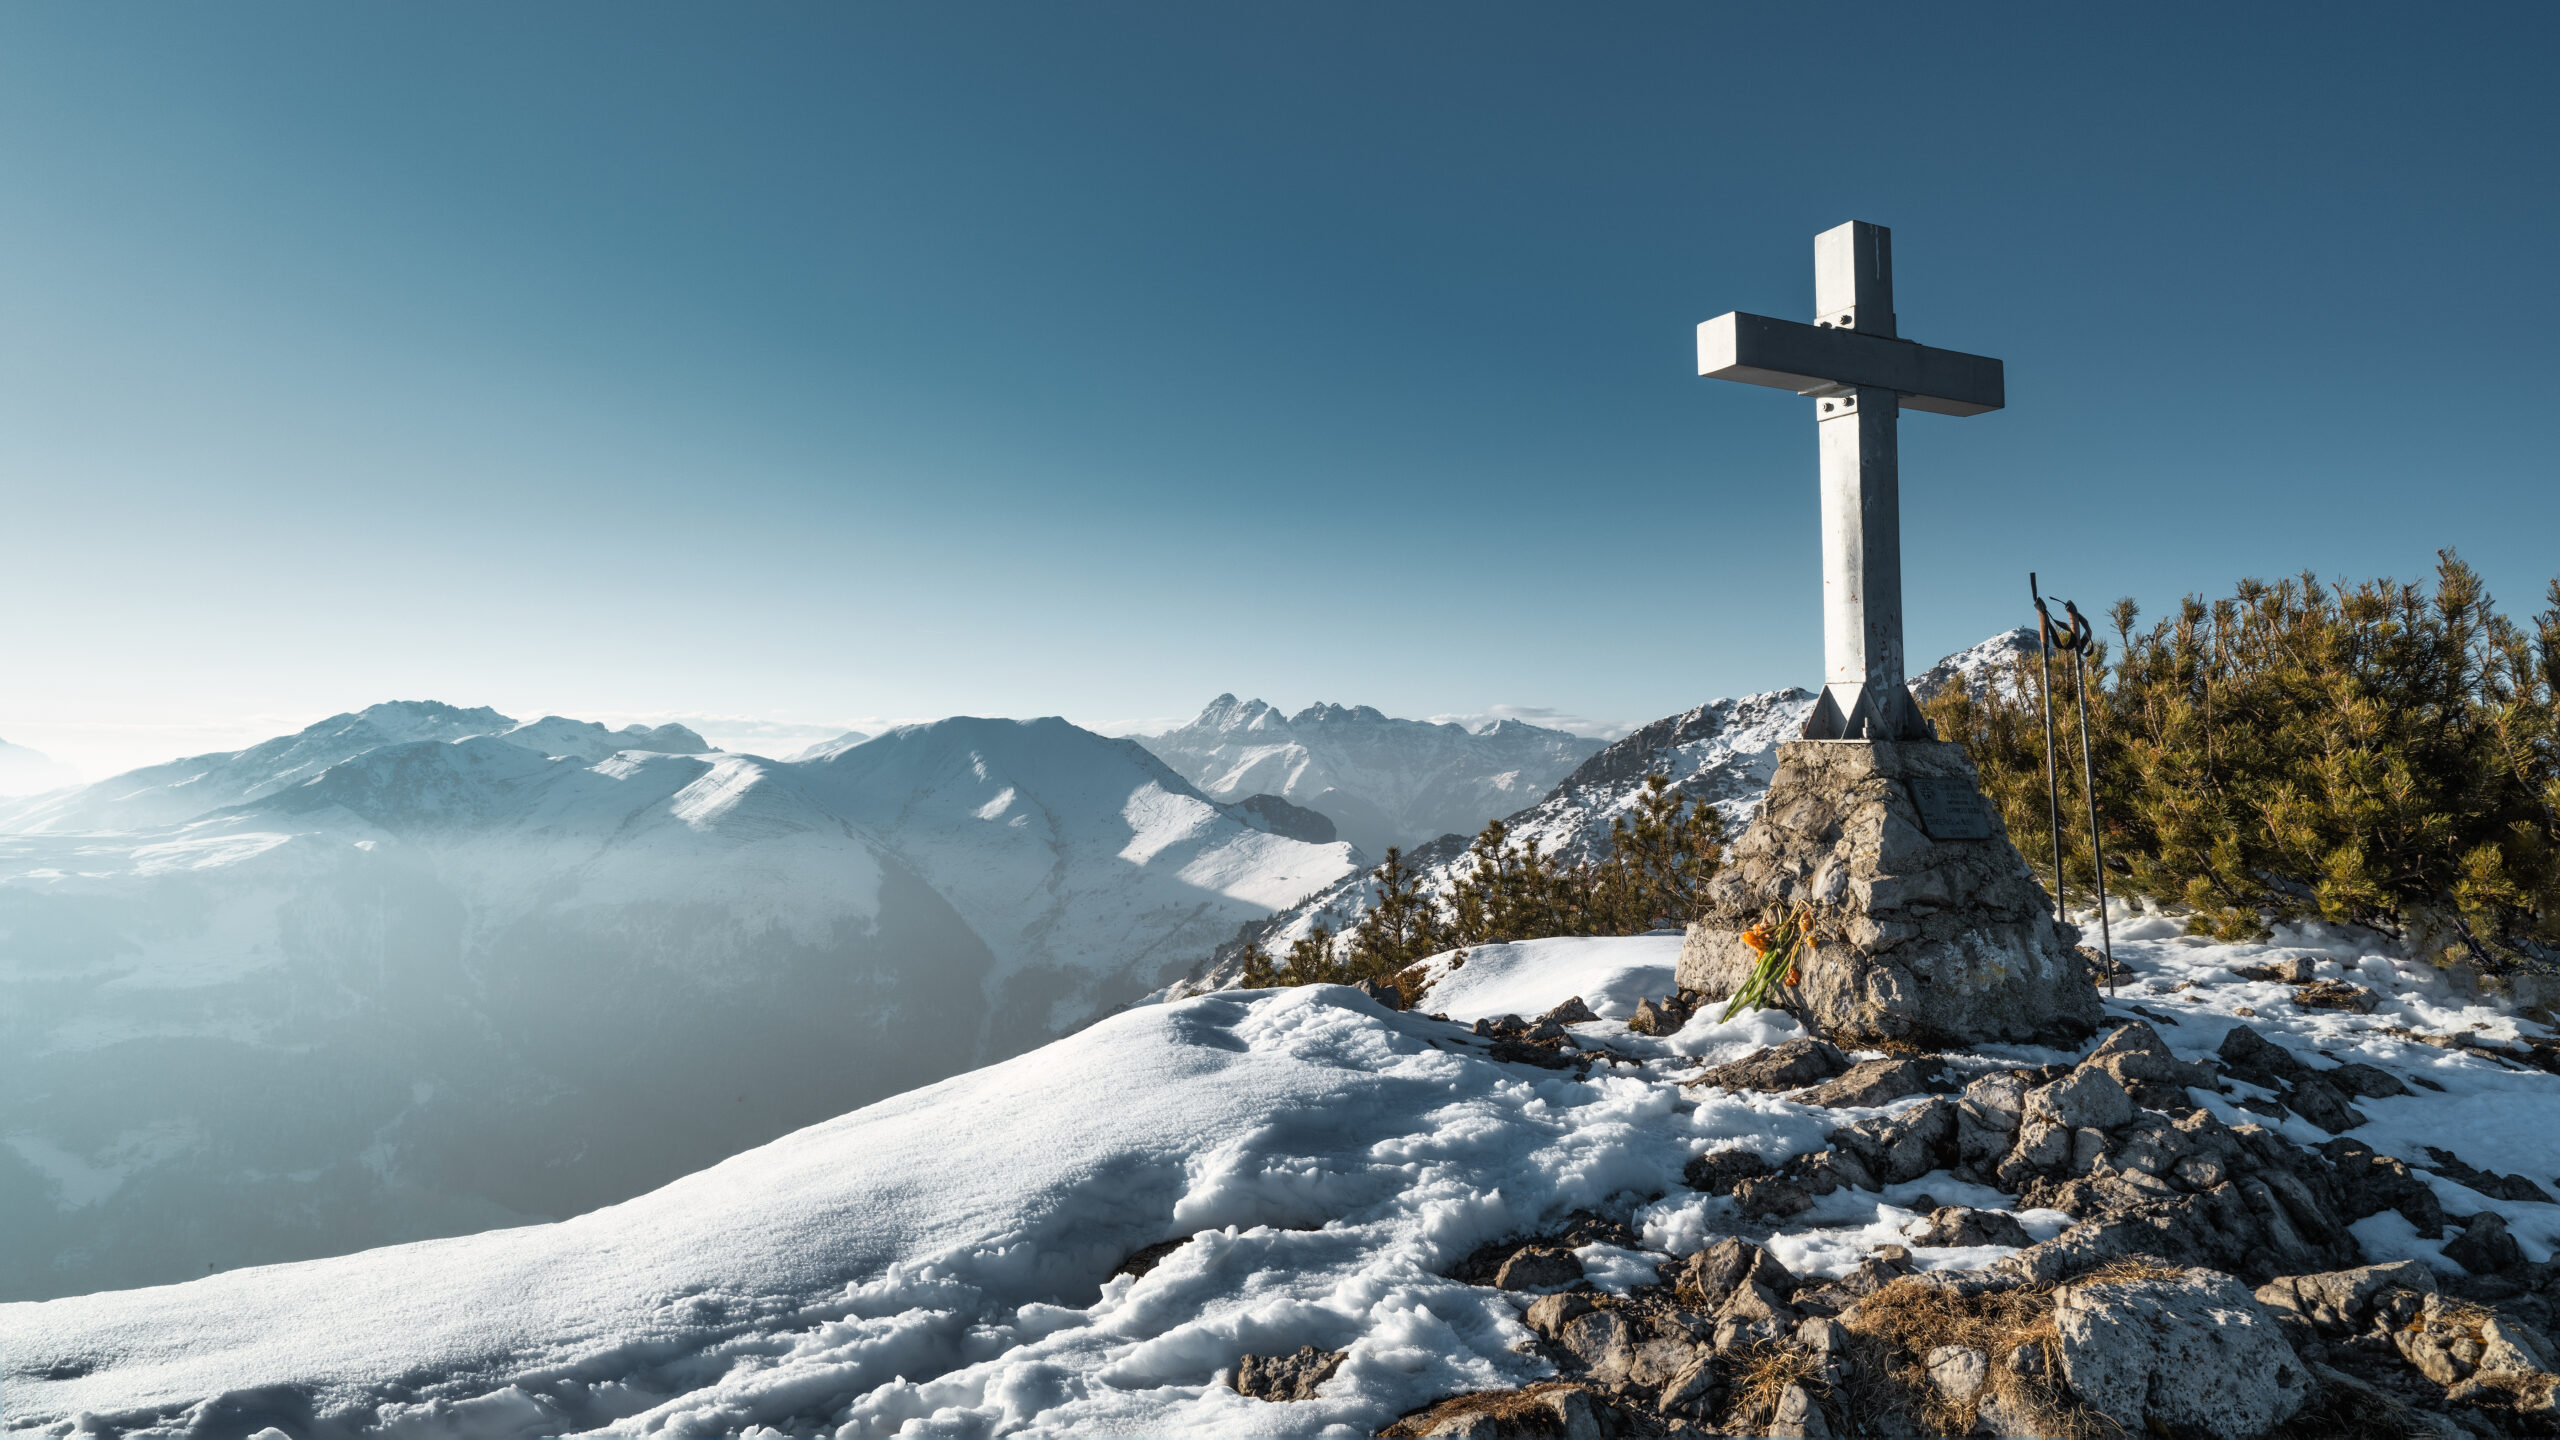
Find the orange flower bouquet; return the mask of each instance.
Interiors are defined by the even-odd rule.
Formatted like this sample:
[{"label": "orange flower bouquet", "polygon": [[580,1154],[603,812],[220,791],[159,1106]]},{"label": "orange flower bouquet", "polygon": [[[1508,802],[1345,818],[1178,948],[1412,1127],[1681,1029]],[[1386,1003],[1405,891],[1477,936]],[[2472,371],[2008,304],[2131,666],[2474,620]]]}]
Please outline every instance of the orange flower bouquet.
[{"label": "orange flower bouquet", "polygon": [[1720,1023],[1767,1003],[1767,994],[1777,983],[1792,986],[1801,983],[1800,955],[1812,936],[1812,915],[1809,907],[1799,906],[1796,911],[1773,924],[1765,920],[1746,931],[1742,938],[1759,959],[1752,972],[1719,1018]]}]

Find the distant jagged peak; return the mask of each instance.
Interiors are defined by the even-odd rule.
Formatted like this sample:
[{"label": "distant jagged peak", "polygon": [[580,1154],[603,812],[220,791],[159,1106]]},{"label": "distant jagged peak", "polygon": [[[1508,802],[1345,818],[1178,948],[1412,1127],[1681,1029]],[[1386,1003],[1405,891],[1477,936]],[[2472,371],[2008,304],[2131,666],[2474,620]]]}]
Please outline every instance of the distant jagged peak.
[{"label": "distant jagged peak", "polygon": [[1221,694],[1206,705],[1194,720],[1179,729],[1183,731],[1228,733],[1233,731],[1274,728],[1286,722],[1279,712],[1260,698],[1244,702],[1231,692]]},{"label": "distant jagged peak", "polygon": [[[1394,723],[1391,718],[1375,708],[1365,705],[1345,706],[1328,702],[1318,702],[1307,707],[1288,719],[1291,725],[1344,724],[1377,724]],[[1426,725],[1431,722],[1407,721],[1400,723]]]}]

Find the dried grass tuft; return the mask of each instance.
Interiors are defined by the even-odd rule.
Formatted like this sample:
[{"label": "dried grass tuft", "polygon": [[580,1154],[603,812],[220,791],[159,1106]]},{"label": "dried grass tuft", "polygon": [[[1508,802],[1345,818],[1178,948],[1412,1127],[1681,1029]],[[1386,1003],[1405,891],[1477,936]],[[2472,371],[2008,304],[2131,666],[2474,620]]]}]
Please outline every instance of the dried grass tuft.
[{"label": "dried grass tuft", "polygon": [[[1912,1277],[1883,1286],[1841,1318],[1856,1344],[1856,1378],[1849,1406],[1869,1428],[1900,1426],[1920,1434],[1963,1435],[1976,1429],[1984,1402],[1996,1396],[2011,1427],[2058,1440],[2101,1440],[2118,1432],[2113,1423],[2077,1402],[2061,1384],[2060,1338],[2054,1322],[2052,1289],[2040,1286],[1966,1295]],[[1984,1389],[1967,1402],[1950,1401],[1932,1382],[1923,1362],[1931,1351],[1948,1345],[1978,1350],[1989,1363]],[[2023,1375],[2010,1368],[2009,1357],[2023,1347],[2039,1352],[2041,1374]]]},{"label": "dried grass tuft", "polygon": [[1732,1377],[1727,1424],[1747,1429],[1768,1424],[1787,1388],[1800,1384],[1819,1402],[1828,1390],[1819,1360],[1807,1349],[1785,1342],[1756,1342],[1741,1352],[1738,1366]]}]

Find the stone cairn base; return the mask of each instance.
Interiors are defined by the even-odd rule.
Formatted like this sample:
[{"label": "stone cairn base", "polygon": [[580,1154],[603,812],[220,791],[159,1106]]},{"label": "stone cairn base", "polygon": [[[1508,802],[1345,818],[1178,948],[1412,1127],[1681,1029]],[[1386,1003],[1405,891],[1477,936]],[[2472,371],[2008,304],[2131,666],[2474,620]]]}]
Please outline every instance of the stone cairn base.
[{"label": "stone cairn base", "polygon": [[1710,886],[1706,916],[1688,927],[1676,983],[1719,1002],[1735,993],[1758,962],[1742,934],[1757,922],[1778,920],[1800,903],[1812,906],[1818,945],[1799,962],[1800,984],[1775,988],[1768,1000],[1839,1044],[1945,1048],[1992,1041],[2067,1043],[2085,1039],[2103,1019],[2099,999],[2073,929],[2052,920],[2050,899],[2004,831],[1960,746],[1938,741],[1796,741],[1785,744],[1766,799]]}]

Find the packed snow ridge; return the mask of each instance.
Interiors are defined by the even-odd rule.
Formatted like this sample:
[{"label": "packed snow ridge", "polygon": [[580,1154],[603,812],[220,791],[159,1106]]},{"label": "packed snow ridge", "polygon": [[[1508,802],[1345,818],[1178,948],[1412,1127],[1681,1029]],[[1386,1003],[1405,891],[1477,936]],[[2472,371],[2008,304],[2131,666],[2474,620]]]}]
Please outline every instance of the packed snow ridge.
[{"label": "packed snow ridge", "polygon": [[[2511,1433],[2536,1360],[2560,1230],[2560,1089],[2549,1031],[2349,936],[2293,932],[2266,946],[2186,938],[2172,919],[2118,911],[2124,978],[2099,1055],[2005,1046],[1934,1057],[1823,1057],[1785,1014],[1696,1011],[1665,1034],[1626,1023],[1671,989],[1676,937],[1489,945],[1432,963],[1436,981],[1409,1013],[1340,987],[1217,993],[1122,1013],[1031,1053],[814,1125],[628,1202],[569,1221],[212,1276],[172,1287],[0,1306],[0,1415],[13,1433],[113,1436],[1368,1434],[1422,1410],[1400,1433],[1475,1434],[1464,1393],[1551,1412],[1552,1434],[1660,1434],[1699,1424],[1818,1435],[1868,1296],[1914,1274],[1956,1296],[2120,1253],[2102,1195],[2158,1181],[2137,1150],[2166,1125],[2239,1172],[2264,1274],[2067,1286],[2055,1386],[2092,1404],[2174,1406],[2206,1371],[2157,1349],[2199,1302],[2221,1307],[2198,1343],[2231,1383],[2225,1406],[2301,1407],[2310,1391],[2479,1422],[2428,1434]],[[2038,1144],[1989,1098],[2031,1083],[2024,1106],[2094,1107],[2121,1074],[2142,1103],[2088,1120],[2093,1170],[1974,1157]],[[1744,1382],[1770,1354],[1803,1357],[1774,1401]],[[2406,1341],[2358,1339],[2369,1315],[2407,1312]],[[2401,1270],[2291,1279],[2298,1271],[2403,1261]],[[1982,1406],[1997,1386],[1941,1355]],[[2339,1114],[2314,1095],[2343,1085],[2358,1097]],[[2228,1177],[2159,1169],[2178,1189]]]}]

